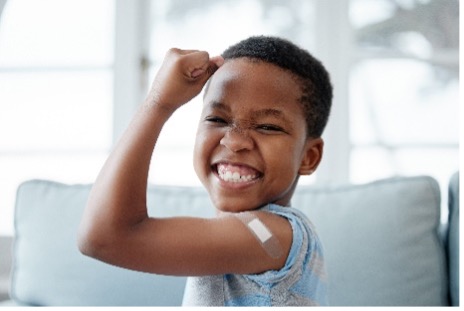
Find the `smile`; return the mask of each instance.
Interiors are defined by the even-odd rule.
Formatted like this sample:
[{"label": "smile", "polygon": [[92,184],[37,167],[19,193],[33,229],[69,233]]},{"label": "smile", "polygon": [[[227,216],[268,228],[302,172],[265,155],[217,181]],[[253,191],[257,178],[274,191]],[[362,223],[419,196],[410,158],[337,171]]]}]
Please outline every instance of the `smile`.
[{"label": "smile", "polygon": [[260,172],[248,166],[244,165],[238,165],[226,163],[220,163],[216,165],[217,173],[220,179],[227,182],[238,183],[245,183],[253,181],[260,178],[262,175]]}]

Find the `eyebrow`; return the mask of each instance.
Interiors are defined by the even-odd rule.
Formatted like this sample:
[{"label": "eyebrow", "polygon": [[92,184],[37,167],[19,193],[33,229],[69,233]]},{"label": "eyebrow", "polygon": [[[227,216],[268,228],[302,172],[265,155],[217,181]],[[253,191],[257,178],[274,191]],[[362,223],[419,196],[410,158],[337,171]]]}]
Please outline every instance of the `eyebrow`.
[{"label": "eyebrow", "polygon": [[[281,110],[273,108],[265,108],[267,109],[263,109],[252,111],[252,114],[253,118],[258,118],[271,116],[282,120],[290,125],[291,123],[285,116],[285,114]],[[222,110],[227,112],[231,112],[231,108],[227,105],[221,102],[216,101],[212,101],[210,105],[211,108],[214,109]]]},{"label": "eyebrow", "polygon": [[213,101],[210,105],[212,109],[215,109],[224,110],[228,112],[232,111],[231,110],[229,106],[224,104],[225,103],[214,101]]},{"label": "eyebrow", "polygon": [[267,109],[258,110],[253,112],[253,115],[256,117],[264,117],[271,116],[285,120],[287,120],[286,119],[283,112],[280,110],[271,108],[267,108]]},{"label": "eyebrow", "polygon": [[[265,108],[267,109],[263,109],[252,111],[252,115],[255,117],[264,117],[271,116],[287,120],[286,119],[283,112],[281,110],[272,108]],[[224,111],[230,112],[231,110],[229,106],[221,102],[213,101],[209,106],[213,109],[225,110]]]}]

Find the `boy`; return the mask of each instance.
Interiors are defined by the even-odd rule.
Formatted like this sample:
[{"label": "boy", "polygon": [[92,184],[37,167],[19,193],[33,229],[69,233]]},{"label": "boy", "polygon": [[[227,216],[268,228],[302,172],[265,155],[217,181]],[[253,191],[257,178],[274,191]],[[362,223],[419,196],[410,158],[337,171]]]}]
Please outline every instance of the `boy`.
[{"label": "boy", "polygon": [[[314,229],[304,215],[288,205],[300,176],[313,173],[321,159],[324,144],[320,137],[327,121],[332,99],[332,89],[328,74],[320,63],[305,51],[285,40],[272,37],[252,37],[229,48],[219,57],[210,58],[206,52],[170,49],[154,81],[148,97],[106,162],[92,189],[80,229],[79,246],[83,253],[114,265],[152,273],[189,276],[183,304],[195,305],[326,305],[326,284],[321,246]],[[147,176],[152,152],[163,125],[176,109],[197,95],[208,80],[194,150],[194,168],[217,210],[217,217],[213,219],[182,217],[160,219],[148,217],[146,205]]]}]

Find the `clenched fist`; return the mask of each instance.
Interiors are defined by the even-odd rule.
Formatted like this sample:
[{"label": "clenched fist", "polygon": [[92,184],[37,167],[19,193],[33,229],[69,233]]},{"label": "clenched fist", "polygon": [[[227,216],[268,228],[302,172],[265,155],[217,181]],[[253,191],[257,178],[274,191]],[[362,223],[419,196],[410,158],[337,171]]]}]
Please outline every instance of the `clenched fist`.
[{"label": "clenched fist", "polygon": [[204,51],[190,50],[183,50],[172,48],[167,53],[161,67],[158,72],[151,87],[146,103],[149,105],[157,105],[166,110],[173,111],[189,101],[200,93],[203,87],[207,81],[218,68],[225,62],[221,56],[210,58],[208,53]]}]

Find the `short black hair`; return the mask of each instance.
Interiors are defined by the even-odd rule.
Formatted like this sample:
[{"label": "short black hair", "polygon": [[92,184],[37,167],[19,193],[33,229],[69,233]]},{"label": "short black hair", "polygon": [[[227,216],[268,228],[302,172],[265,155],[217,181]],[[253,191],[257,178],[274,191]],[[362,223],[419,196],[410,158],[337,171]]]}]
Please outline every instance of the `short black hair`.
[{"label": "short black hair", "polygon": [[225,60],[241,58],[246,58],[256,61],[263,61],[277,66],[295,75],[300,83],[302,91],[302,96],[300,99],[305,115],[307,126],[307,136],[315,138],[321,136],[327,123],[332,103],[332,87],[329,74],[321,62],[314,57],[307,51],[299,47],[293,43],[283,38],[267,36],[253,36],[227,48],[222,55]]}]

